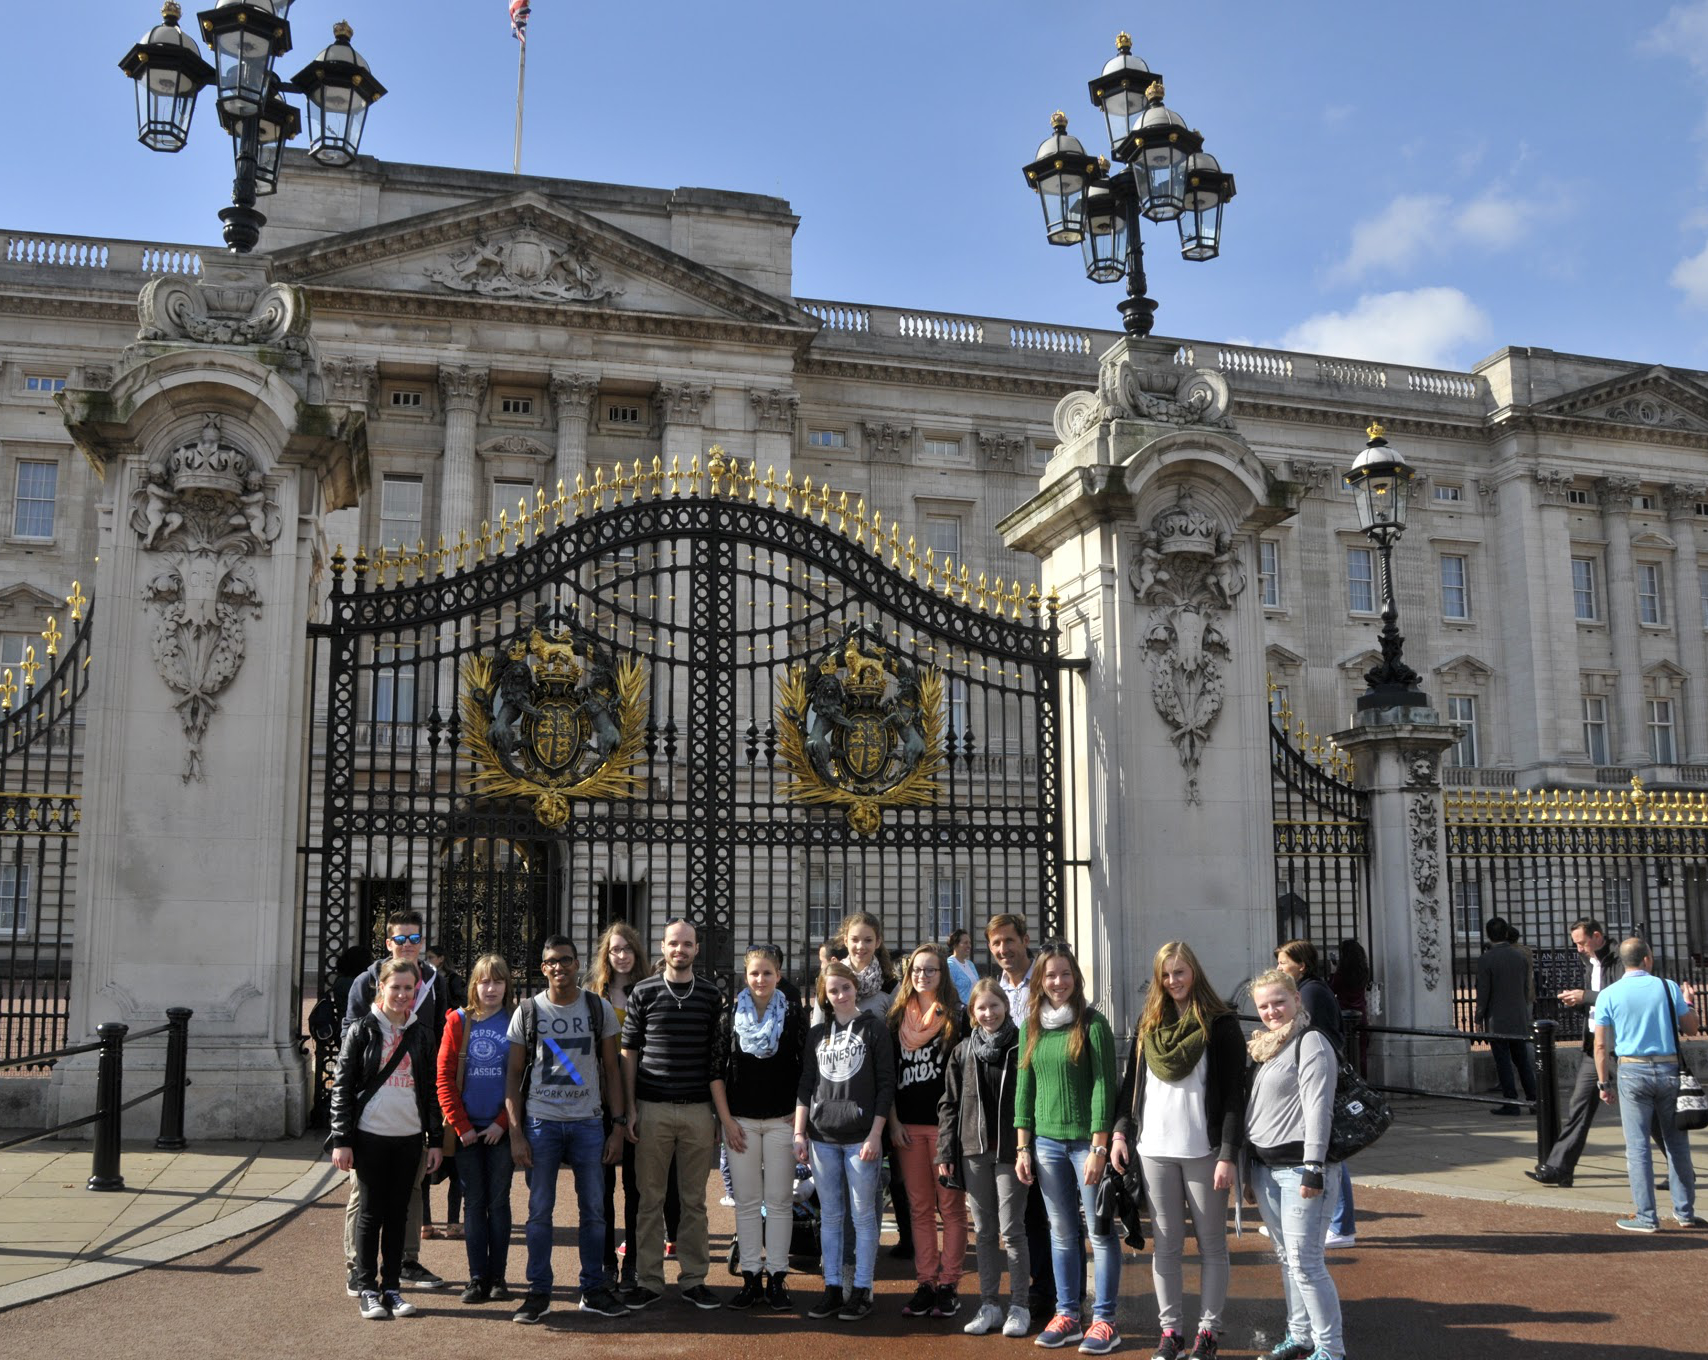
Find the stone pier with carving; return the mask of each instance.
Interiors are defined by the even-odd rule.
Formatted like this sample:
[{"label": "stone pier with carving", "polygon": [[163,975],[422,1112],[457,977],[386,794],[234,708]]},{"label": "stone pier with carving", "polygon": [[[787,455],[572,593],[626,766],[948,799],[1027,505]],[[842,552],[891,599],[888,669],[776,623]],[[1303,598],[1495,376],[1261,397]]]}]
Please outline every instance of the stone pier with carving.
[{"label": "stone pier with carving", "polygon": [[1255,588],[1258,534],[1292,514],[1291,487],[1277,480],[1230,425],[1228,385],[1218,373],[1174,367],[1172,347],[1123,340],[1102,357],[1098,391],[1072,393],[1058,404],[1055,420],[1060,442],[1038,494],[998,525],[1010,547],[1041,558],[1044,589],[1057,597],[1064,655],[1084,663],[1066,682],[1075,687],[1064,776],[1072,782],[1069,856],[1090,862],[1067,899],[1078,917],[1069,924],[1097,1000],[1120,1026],[1134,1022],[1155,949],[1172,938],[1190,941],[1217,989],[1230,994],[1273,949],[1273,850],[1263,622]]}]

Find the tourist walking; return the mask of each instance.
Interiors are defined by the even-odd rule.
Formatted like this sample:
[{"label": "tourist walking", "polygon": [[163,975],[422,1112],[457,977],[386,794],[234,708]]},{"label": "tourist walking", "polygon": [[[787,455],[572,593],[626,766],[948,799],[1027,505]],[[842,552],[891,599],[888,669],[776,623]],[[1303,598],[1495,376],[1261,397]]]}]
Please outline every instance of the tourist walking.
[{"label": "tourist walking", "polygon": [[[1120,1336],[1114,1325],[1121,1260],[1119,1242],[1112,1228],[1099,1234],[1095,1209],[1097,1187],[1107,1170],[1117,1091],[1114,1041],[1108,1022],[1089,1005],[1080,968],[1065,942],[1046,943],[1033,963],[1029,1007],[1022,1035],[1016,1094],[1017,1172],[1023,1182],[1039,1181],[1048,1213],[1057,1292],[1056,1312],[1034,1344],[1055,1349],[1077,1340],[1084,1354],[1106,1354],[1119,1346]],[[1076,1264],[1082,1210],[1091,1234],[1094,1282],[1091,1326],[1082,1330]]]},{"label": "tourist walking", "polygon": [[[1517,1035],[1531,1032],[1534,998],[1534,970],[1531,956],[1516,944],[1517,935],[1503,918],[1496,916],[1485,924],[1484,932],[1488,943],[1476,965],[1476,997],[1474,1015],[1477,1028],[1498,1034]],[[1503,1103],[1490,1112],[1495,1115],[1518,1116],[1525,1112],[1517,1102],[1520,1081],[1532,1113],[1538,1095],[1531,1046],[1524,1039],[1490,1039],[1489,1043]]]},{"label": "tourist walking", "polygon": [[[832,961],[821,971],[819,1005],[825,1016],[809,1033],[795,1110],[793,1150],[798,1160],[810,1159],[820,1210],[824,1296],[808,1310],[808,1317],[860,1321],[870,1314],[877,1245],[883,1127],[894,1100],[894,1063],[889,1032],[883,1020],[858,1004],[858,974],[845,963]],[[853,1278],[846,1292],[843,1245],[850,1219],[855,1244]]]},{"label": "tourist walking", "polygon": [[417,1310],[400,1294],[406,1223],[423,1168],[430,1173],[440,1164],[440,1118],[433,1077],[436,1046],[428,1023],[415,1012],[422,967],[413,960],[389,959],[379,965],[374,999],[345,1032],[332,1090],[328,1144],[335,1168],[353,1174],[359,1207],[355,1229],[356,1283],[361,1316],[369,1321],[409,1316]]},{"label": "tourist walking", "polygon": [[1694,1035],[1699,1028],[1694,987],[1655,977],[1651,951],[1643,939],[1633,936],[1618,946],[1623,975],[1601,993],[1594,1012],[1597,1089],[1602,1103],[1612,1103],[1616,1084],[1625,1144],[1627,1174],[1635,1208],[1634,1216],[1615,1221],[1618,1228],[1641,1233],[1655,1233],[1658,1223],[1649,1132],[1658,1126],[1668,1166],[1668,1182],[1677,1226],[1693,1228],[1695,1176],[1687,1135],[1676,1126],[1676,1108],[1681,1056],[1680,1032]]},{"label": "tourist walking", "polygon": [[807,1027],[803,1009],[780,990],[781,958],[776,950],[768,946],[750,949],[743,959],[746,985],[725,1014],[723,1048],[726,1056],[721,1079],[710,1084],[728,1150],[735,1209],[742,1288],[726,1303],[729,1308],[748,1309],[763,1300],[779,1312],[793,1307],[786,1283],[793,1226],[793,1196],[797,1162],[793,1147],[794,1111],[804,1063]]},{"label": "tourist walking", "polygon": [[1152,1271],[1161,1333],[1154,1360],[1175,1360],[1188,1353],[1184,1327],[1182,1260],[1188,1212],[1198,1244],[1201,1265],[1199,1319],[1190,1360],[1216,1360],[1229,1282],[1229,1259],[1226,1232],[1228,1192],[1235,1185],[1237,1156],[1243,1139],[1245,1043],[1233,1009],[1213,990],[1188,944],[1177,941],[1162,945],[1153,958],[1153,975],[1119,1096],[1111,1157],[1116,1172],[1125,1172],[1132,1156],[1140,1158],[1152,1216],[1154,1240]]},{"label": "tourist walking", "polygon": [[[940,1109],[937,1157],[939,1177],[964,1183],[976,1233],[980,1296],[979,1307],[963,1331],[982,1336],[1000,1327],[1003,1336],[1022,1337],[1030,1330],[1030,1311],[1027,1300],[1030,1264],[1024,1212],[1028,1190],[1016,1174],[1016,1134],[1014,1122],[1019,1036],[1002,987],[993,979],[981,979],[973,986],[969,1008],[971,1028],[950,1057]],[[1000,1295],[1005,1243],[1010,1297],[1005,1316]]]},{"label": "tourist walking", "polygon": [[947,951],[929,942],[914,950],[901,974],[888,1018],[896,1062],[894,1108],[888,1124],[911,1210],[915,1292],[901,1310],[904,1316],[952,1317],[959,1311],[958,1290],[968,1238],[965,1198],[957,1176],[954,1185],[945,1184],[937,1175],[940,1104],[944,1095],[946,1070],[956,1042],[962,1005],[949,980]]},{"label": "tourist walking", "polygon": [[1325,1035],[1306,1024],[1296,981],[1278,968],[1259,975],[1252,984],[1252,1000],[1263,1026],[1248,1042],[1247,1051],[1255,1066],[1246,1108],[1246,1153],[1259,1209],[1281,1269],[1287,1328],[1284,1339],[1267,1354],[1273,1360],[1344,1360],[1340,1301],[1325,1260],[1325,1240],[1339,1190],[1339,1177],[1325,1173],[1338,1061]]},{"label": "tourist walking", "polygon": [[509,1024],[515,1007],[510,967],[500,954],[485,954],[477,960],[471,972],[466,1006],[449,1012],[438,1056],[437,1089],[442,1118],[459,1145],[455,1157],[464,1191],[466,1227],[465,1246],[470,1275],[460,1300],[465,1304],[510,1300],[505,1270],[512,1222],[510,1197],[514,1166],[505,1101]]},{"label": "tourist walking", "polygon": [[[1319,956],[1315,947],[1309,940],[1297,939],[1283,944],[1276,952],[1276,966],[1295,981],[1308,1028],[1322,1034],[1333,1048],[1337,1063],[1344,1055],[1345,1040],[1344,1017],[1333,989],[1323,977]],[[1356,1223],[1353,1184],[1349,1164],[1343,1161],[1330,1168],[1329,1174],[1338,1177],[1339,1187],[1325,1243],[1329,1249],[1343,1249],[1356,1245]]]}]

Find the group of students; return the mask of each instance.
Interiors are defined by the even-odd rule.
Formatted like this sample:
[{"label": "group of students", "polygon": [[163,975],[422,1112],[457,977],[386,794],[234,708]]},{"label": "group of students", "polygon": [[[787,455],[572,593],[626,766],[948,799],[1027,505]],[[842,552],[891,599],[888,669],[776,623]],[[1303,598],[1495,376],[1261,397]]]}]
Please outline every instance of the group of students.
[{"label": "group of students", "polygon": [[[1054,1296],[1036,1345],[1104,1355],[1121,1345],[1115,1317],[1122,1254],[1115,1224],[1097,1209],[1104,1178],[1143,1178],[1153,1229],[1152,1273],[1161,1329],[1155,1360],[1216,1360],[1228,1285],[1227,1202],[1253,1195],[1282,1272],[1288,1327],[1271,1360],[1343,1360],[1339,1301],[1323,1257],[1343,1178],[1325,1163],[1338,1061],[1331,1027],[1309,999],[1315,960],[1290,957],[1252,982],[1251,997],[1263,1026],[1249,1040],[1184,941],[1162,945],[1123,1077],[1111,1024],[1087,999],[1082,972],[1068,944],[1052,940],[1032,955],[1023,918],[996,916],[985,932],[998,975],[967,980],[967,941],[919,945],[892,970],[878,918],[860,911],[843,920],[834,951],[824,951],[810,1010],[787,983],[775,949],[749,950],[739,993],[730,1004],[670,951],[677,922],[666,933],[664,1021],[705,988],[713,1030],[705,1081],[735,1204],[740,1291],[721,1304],[683,1259],[684,1297],[702,1307],[792,1309],[787,1283],[798,1175],[808,1170],[819,1207],[823,1290],[805,1314],[855,1323],[872,1312],[885,1158],[900,1220],[910,1229],[916,1286],[904,1316],[955,1316],[971,1213],[980,1295],[965,1332],[1025,1337],[1034,1325],[1027,1287],[1041,1275]],[[542,952],[547,989],[517,1006],[509,967],[495,954],[475,962],[465,1005],[434,1018],[435,981],[409,954],[421,927],[408,911],[388,925],[388,957],[357,981],[332,1095],[332,1157],[353,1175],[349,1288],[368,1319],[415,1312],[400,1290],[411,1255],[410,1207],[418,1183],[454,1145],[467,1205],[468,1303],[511,1298],[506,1278],[513,1166],[529,1171],[528,1293],[514,1320],[538,1321],[551,1295],[551,1213],[559,1165],[574,1168],[581,1211],[581,1310],[615,1317],[658,1298],[659,1262],[642,1262],[642,1280],[619,1295],[611,1198],[620,1173],[626,1206],[626,1270],[634,1267],[635,1209],[656,1218],[667,1162],[635,1167],[634,1120],[662,1115],[635,1095],[636,1013],[623,1014],[646,974],[642,941],[624,924],[601,939],[588,990],[577,988],[574,943],[554,935]],[[1185,1333],[1181,1257],[1189,1214],[1203,1263],[1196,1335]],[[701,1205],[709,1164],[681,1158],[683,1196]],[[1028,1199],[1037,1195],[1048,1223],[1047,1250],[1028,1238]]]}]

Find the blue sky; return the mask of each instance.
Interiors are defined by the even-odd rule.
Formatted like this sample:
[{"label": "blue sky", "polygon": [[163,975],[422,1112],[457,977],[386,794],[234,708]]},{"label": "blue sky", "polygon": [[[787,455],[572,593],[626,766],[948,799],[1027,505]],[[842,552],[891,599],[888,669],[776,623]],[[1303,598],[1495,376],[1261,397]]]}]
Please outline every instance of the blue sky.
[{"label": "blue sky", "polygon": [[[1106,150],[1085,89],[1127,27],[1137,54],[1166,76],[1168,101],[1238,179],[1220,260],[1183,263],[1171,227],[1147,229],[1158,333],[1461,368],[1507,344],[1708,368],[1708,0],[1676,5],[1558,3],[1232,3],[1188,5],[867,0],[857,7],[760,0],[599,4],[536,0],[530,34],[524,172],[655,186],[694,185],[780,194],[803,219],[794,245],[797,295],[1115,328],[1120,288],[1086,282],[1077,251],[1048,246],[1020,171],[1061,107],[1090,150]],[[205,93],[188,150],[159,156],[135,143],[132,90],[115,63],[159,11],[138,0],[8,4],[11,67],[0,96],[10,132],[0,143],[0,223],[9,229],[212,244],[229,191],[230,153]],[[363,150],[386,160],[509,169],[517,55],[502,0],[297,0],[286,70],[294,73],[343,17],[390,94],[372,112]]]}]

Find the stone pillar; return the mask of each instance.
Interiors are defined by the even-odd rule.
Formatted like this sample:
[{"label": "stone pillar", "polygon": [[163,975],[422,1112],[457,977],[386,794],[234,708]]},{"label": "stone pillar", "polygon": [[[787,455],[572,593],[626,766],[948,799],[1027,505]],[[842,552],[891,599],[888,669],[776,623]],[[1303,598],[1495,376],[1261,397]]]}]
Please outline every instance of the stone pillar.
[{"label": "stone pillar", "polygon": [[587,470],[587,441],[594,403],[598,395],[599,379],[597,374],[553,371],[548,384],[556,422],[556,448],[551,483],[545,488],[548,501],[556,496],[559,482],[568,493],[574,491],[576,475]]},{"label": "stone pillar", "polygon": [[1134,1023],[1155,948],[1174,937],[1191,941],[1214,985],[1227,994],[1270,954],[1274,907],[1268,717],[1262,610],[1255,588],[1258,533],[1291,513],[1265,465],[1230,427],[1228,388],[1218,373],[1175,370],[1172,347],[1122,341],[1103,357],[1099,392],[1071,393],[1056,407],[1061,448],[1051,463],[1052,481],[996,526],[1008,547],[1042,559],[1042,588],[1057,595],[1065,655],[1088,663],[1064,680],[1078,691],[1062,706],[1078,720],[1064,735],[1064,786],[1073,788],[1066,843],[1091,863],[1082,882],[1070,885],[1068,929],[1096,1000],[1119,1028]]},{"label": "stone pillar", "polygon": [[1618,731],[1616,745],[1618,763],[1635,768],[1649,764],[1643,708],[1642,672],[1633,560],[1630,545],[1629,513],[1637,482],[1625,477],[1607,477],[1597,480],[1596,487],[1607,543],[1607,593],[1605,605],[1612,637],[1614,661],[1618,672],[1617,695]]},{"label": "stone pillar", "polygon": [[1678,743],[1679,763],[1708,763],[1708,647],[1699,571],[1698,545],[1694,523],[1696,505],[1708,498],[1708,486],[1673,484],[1663,489],[1669,532],[1675,543],[1673,594],[1673,612],[1679,650],[1679,663],[1688,674],[1679,719],[1684,732]]},{"label": "stone pillar", "polygon": [[[365,414],[359,406],[320,403],[323,384],[307,334],[307,302],[297,288],[268,284],[254,261],[209,257],[203,284],[163,276],[141,292],[142,328],[110,390],[67,390],[61,402],[72,439],[102,471],[93,655],[100,670],[90,689],[70,1034],[79,1039],[107,1020],[152,1028],[172,1005],[191,1007],[187,1125],[193,1139],[276,1137],[301,1133],[307,1111],[307,1074],[298,1048],[298,852],[310,700],[303,626],[313,615],[327,552],[321,523],[328,512],[356,503],[367,481]],[[94,1105],[93,1058],[60,1064],[47,1097],[50,1122],[80,1116]],[[126,1051],[127,1091],[158,1085],[163,1055],[157,1040]],[[149,1101],[127,1116],[128,1132],[149,1134],[159,1106]]]},{"label": "stone pillar", "polygon": [[478,484],[476,457],[476,425],[489,382],[488,370],[461,365],[439,367],[438,381],[445,427],[444,450],[440,489],[440,525],[448,546],[455,547],[459,532],[466,533],[471,541],[478,535],[480,522],[488,517],[489,506],[485,488]]},{"label": "stone pillar", "polygon": [[705,384],[681,381],[659,383],[654,402],[657,423],[662,430],[661,452],[664,469],[669,472],[674,458],[679,460],[682,472],[686,473],[694,457],[702,453],[701,444],[705,409],[711,398],[711,388]]},{"label": "stone pillar", "polygon": [[[1340,720],[1344,705],[1335,642],[1336,625],[1344,618],[1345,574],[1344,549],[1330,516],[1344,517],[1342,509],[1333,503],[1343,470],[1326,461],[1295,458],[1288,460],[1287,474],[1298,495],[1296,540],[1298,572],[1291,609],[1302,622],[1306,663],[1300,672],[1298,691],[1290,697],[1293,710],[1306,719],[1308,728],[1319,731]],[[1312,592],[1320,592],[1313,606],[1305,605]]]},{"label": "stone pillar", "polygon": [[[1369,796],[1370,934],[1367,944],[1375,984],[1382,990],[1382,1026],[1419,1029],[1453,1029],[1451,949],[1446,935],[1454,927],[1444,867],[1445,835],[1439,766],[1443,752],[1457,741],[1457,729],[1439,723],[1434,710],[1410,708],[1360,712],[1355,728],[1335,734],[1335,741],[1353,757],[1356,782]],[[1387,1084],[1451,1090],[1469,1089],[1468,1046],[1464,1040],[1396,1035],[1372,1035],[1373,1076]]]},{"label": "stone pillar", "polygon": [[774,389],[750,389],[748,395],[754,418],[754,459],[761,480],[772,467],[780,478],[792,463],[795,427],[799,403],[799,396],[790,390]]}]

